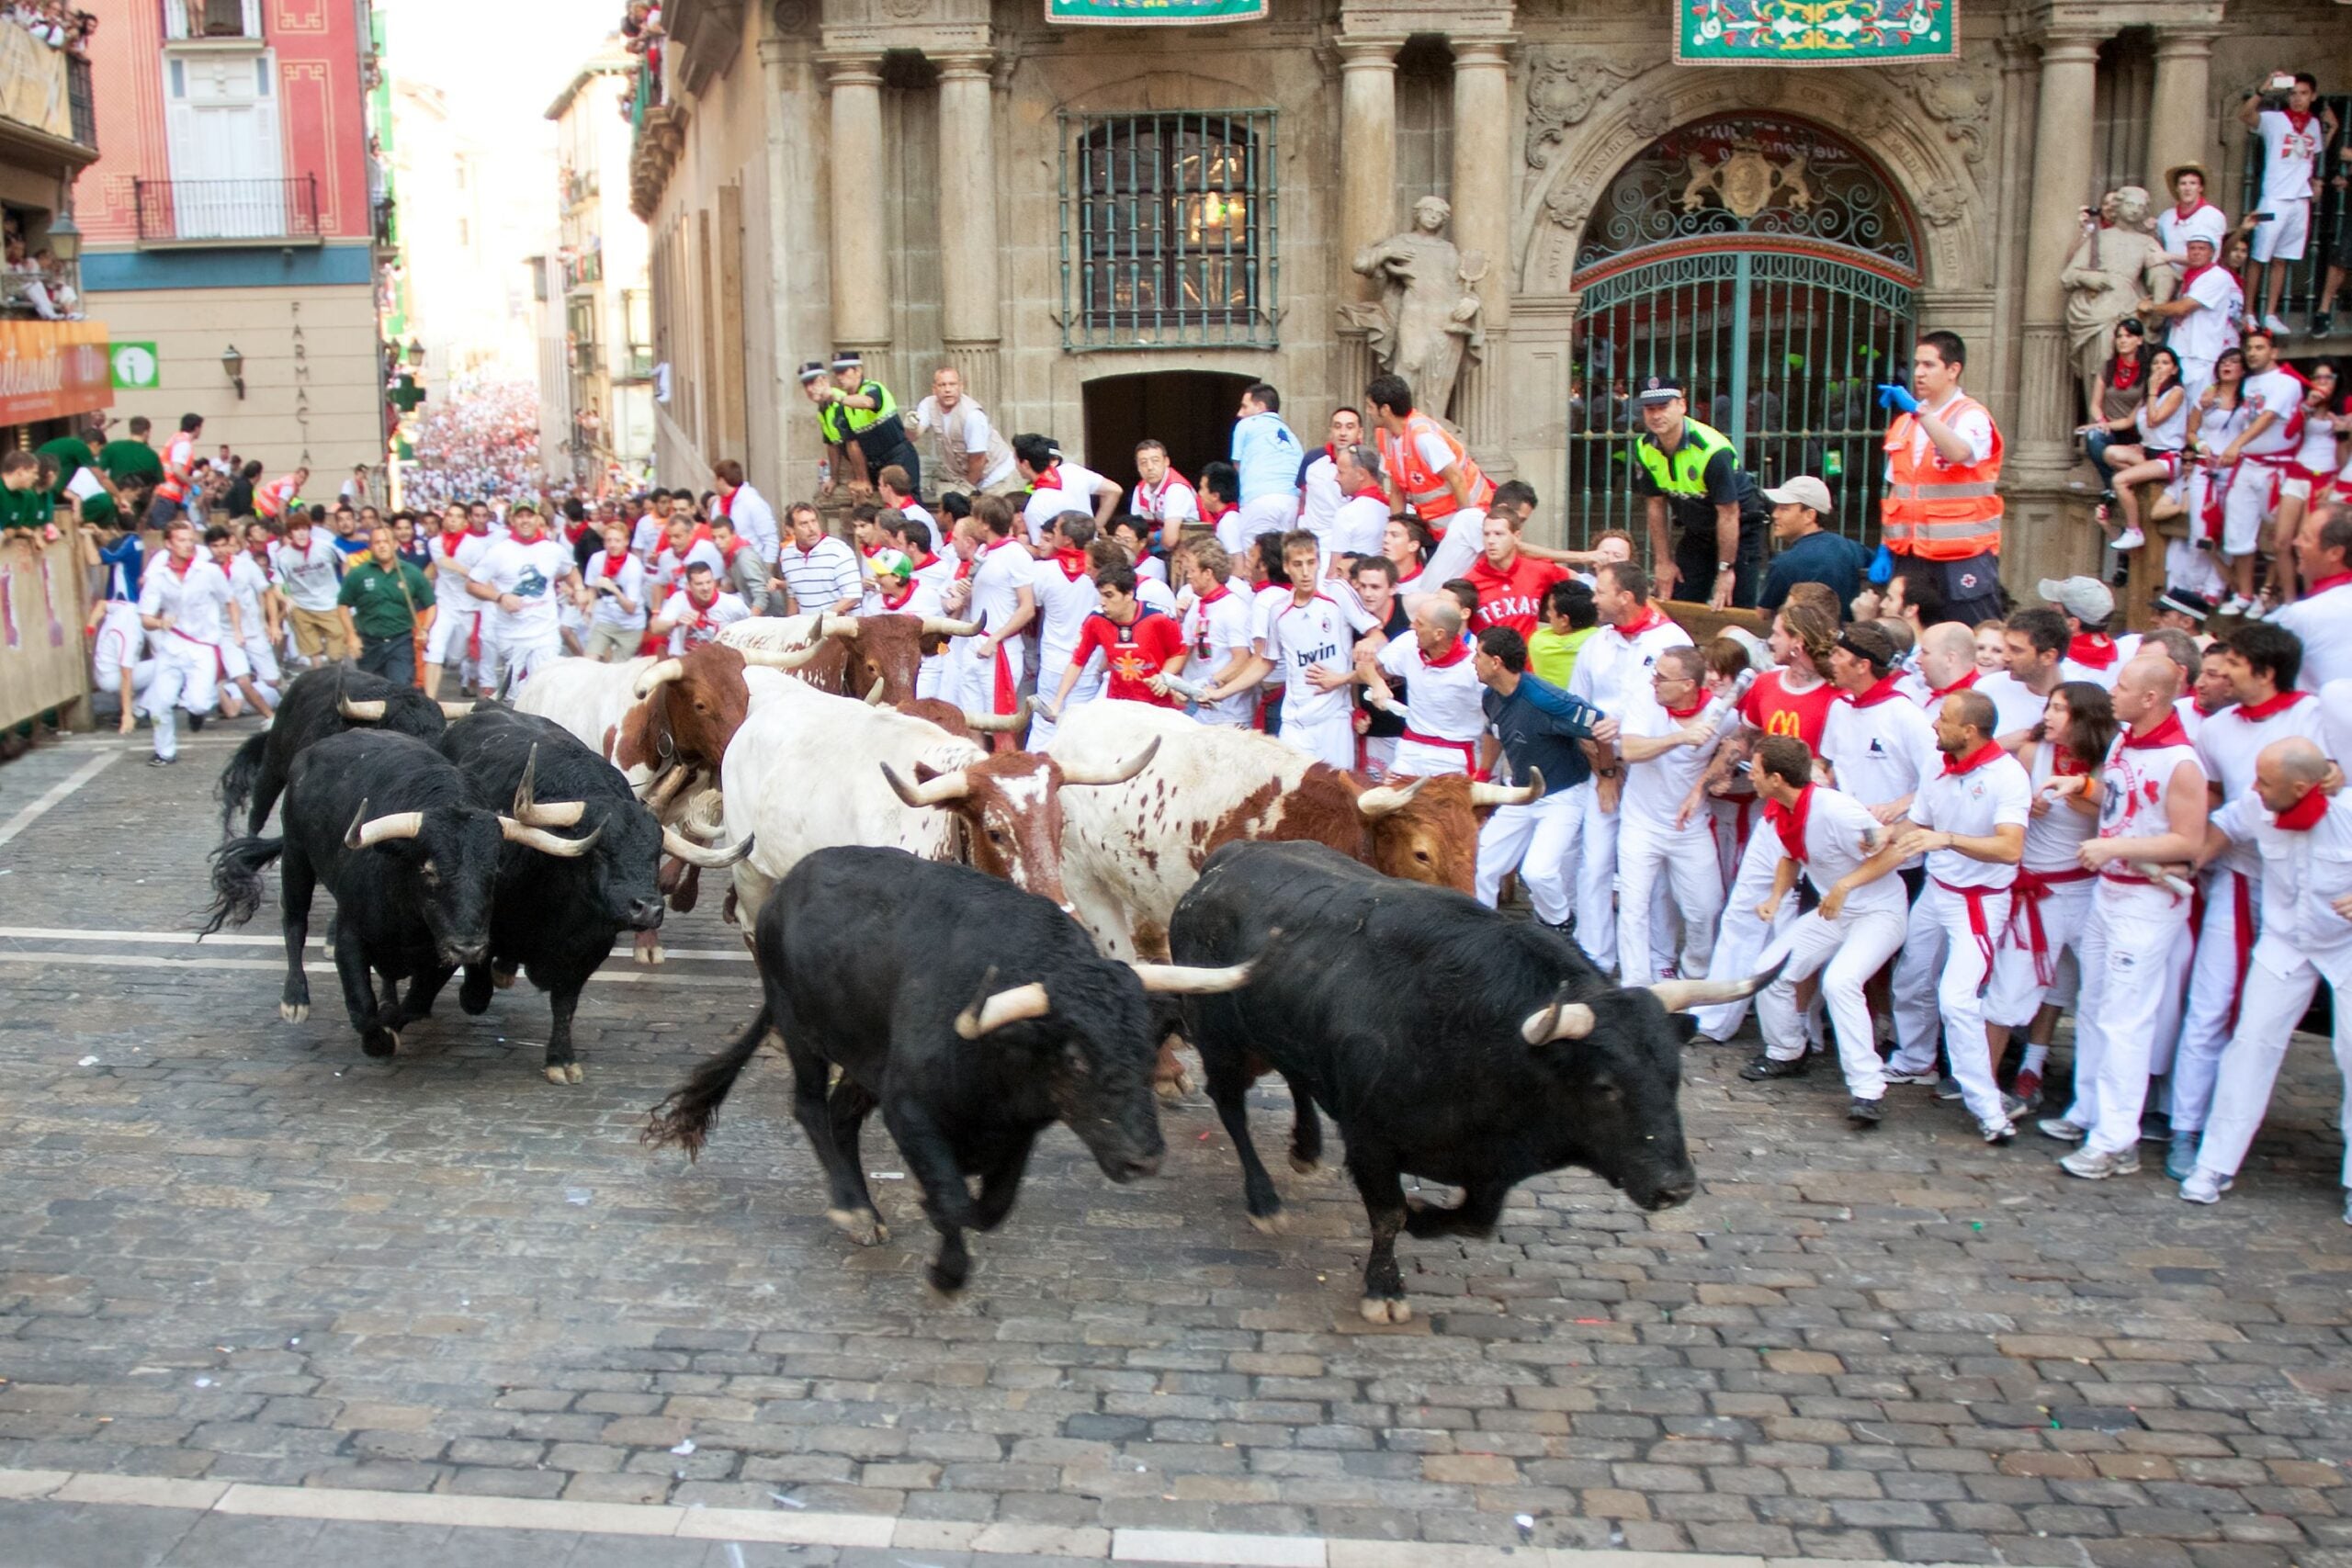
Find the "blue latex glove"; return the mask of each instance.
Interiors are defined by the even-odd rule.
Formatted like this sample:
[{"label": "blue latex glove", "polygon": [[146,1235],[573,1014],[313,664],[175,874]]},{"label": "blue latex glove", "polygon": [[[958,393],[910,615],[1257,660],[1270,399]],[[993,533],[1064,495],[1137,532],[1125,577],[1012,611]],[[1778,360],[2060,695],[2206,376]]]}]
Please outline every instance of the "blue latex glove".
[{"label": "blue latex glove", "polygon": [[1878,547],[1868,569],[1867,575],[1868,581],[1874,584],[1883,585],[1890,581],[1894,572],[1894,558],[1888,547],[1883,542]]},{"label": "blue latex glove", "polygon": [[1916,413],[1920,406],[1918,400],[1909,390],[1899,384],[1890,383],[1877,386],[1877,400],[1882,409],[1895,409],[1906,413]]}]

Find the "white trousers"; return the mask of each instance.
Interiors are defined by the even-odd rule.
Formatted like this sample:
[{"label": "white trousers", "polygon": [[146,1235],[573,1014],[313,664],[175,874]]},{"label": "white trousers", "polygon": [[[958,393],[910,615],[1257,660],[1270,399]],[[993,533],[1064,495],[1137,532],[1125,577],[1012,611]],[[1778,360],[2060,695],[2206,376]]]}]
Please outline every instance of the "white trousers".
[{"label": "white trousers", "polygon": [[187,649],[189,645],[168,634],[163,638],[164,651],[155,662],[155,672],[141,697],[141,705],[153,722],[154,755],[169,760],[176,756],[176,712],[183,707],[192,714],[209,714],[216,707],[219,665],[209,644],[201,649],[199,658],[185,657],[169,645],[175,643]]},{"label": "white trousers", "polygon": [[1836,922],[1824,921],[1817,912],[1802,915],[1766,951],[1761,968],[1786,958],[1783,971],[1755,1000],[1769,1055],[1786,1062],[1802,1058],[1807,1043],[1796,997],[1800,982],[1819,972],[1821,998],[1831,1018],[1843,1073],[1852,1098],[1872,1101],[1883,1097],[1886,1086],[1863,987],[1905,944],[1908,927],[1904,914],[1891,909],[1846,912]]},{"label": "white trousers", "polygon": [[2239,1021],[2221,1058],[2219,1082],[2199,1148],[2198,1165],[2225,1178],[2235,1176],[2265,1116],[2275,1080],[2295,1027],[2309,1006],[2320,980],[2326,979],[2334,993],[2333,1052],[2346,1088],[2338,1113],[2346,1148],[2339,1181],[2352,1188],[2352,964],[2337,958],[2325,971],[2278,943],[2257,947]]},{"label": "white trousers", "polygon": [[2007,930],[1997,935],[1995,959],[1983,1006],[1986,1021],[2020,1031],[2031,1023],[2042,1002],[2056,988],[2058,965],[2067,949],[2077,949],[2095,888],[2093,879],[2053,885],[2039,902],[2039,914],[2053,980],[2041,981],[2030,941],[2030,930],[2021,910],[2014,910]]},{"label": "white trousers", "polygon": [[[1057,725],[1039,706],[1034,711],[1025,743],[1025,750],[1042,750],[1057,732]],[[1104,674],[1099,667],[1082,674],[1072,689],[1069,702],[1071,706],[1094,700],[1101,695],[1104,685]],[[1036,690],[1041,700],[1050,699],[1058,689],[1069,667],[1066,660],[1056,664],[1040,666]],[[919,673],[918,689],[920,694],[921,678]]]},{"label": "white trousers", "polygon": [[1285,706],[1277,739],[1341,773],[1353,770],[1356,740],[1351,710],[1343,706],[1324,716],[1303,720]]},{"label": "white trousers", "polygon": [[2137,1146],[2146,1098],[2159,994],[2169,948],[2187,919],[2187,904],[2155,889],[2112,889],[2103,883],[2094,899],[2079,951],[2083,980],[2075,1014],[2075,1099],[2064,1119],[2086,1130],[2086,1148],[2114,1155]]},{"label": "white trousers", "polygon": [[545,639],[511,645],[484,638],[480,683],[484,690],[511,698],[531,676],[563,655],[560,637],[552,630]]},{"label": "white trousers", "polygon": [[1621,822],[1617,844],[1617,895],[1621,918],[1616,944],[1624,985],[1644,986],[1664,977],[1664,951],[1654,950],[1654,922],[1648,916],[1669,896],[1684,928],[1678,973],[1684,979],[1707,976],[1725,897],[1714,852],[1711,822],[1702,815],[1696,815],[1685,828],[1672,829],[1633,817]]},{"label": "white trousers", "polygon": [[[1766,967],[1759,960],[1778,937],[1785,935],[1798,919],[1794,893],[1781,901],[1774,923],[1768,929],[1754,911],[1770,894],[1783,852],[1778,834],[1759,821],[1750,835],[1732,881],[1712,960],[1712,973],[1721,977],[1744,977]],[[1745,999],[1697,1009],[1698,1033],[1715,1042],[1727,1041],[1738,1031],[1750,1004]]]},{"label": "white trousers", "polygon": [[[1940,1022],[1945,1051],[1969,1111],[1980,1124],[2003,1116],[2000,1093],[1994,1079],[1982,999],[1991,965],[1974,931],[1968,900],[1930,877],[1909,914],[1905,937],[1894,973],[1893,1007],[1900,1045],[1890,1065],[1902,1072],[1922,1072],[1933,1067]],[[1987,931],[1996,936],[2008,914],[2010,897],[2007,888],[1983,896],[1983,920]]]},{"label": "white trousers", "polygon": [[1384,780],[1394,769],[1396,752],[1399,742],[1398,738],[1392,736],[1378,737],[1365,736],[1363,740],[1365,773],[1375,781]]},{"label": "white trousers", "polygon": [[281,666],[265,634],[257,631],[243,638],[242,649],[250,667],[250,674],[258,682],[274,686],[283,680]]},{"label": "white trousers", "polygon": [[2256,553],[2261,541],[2278,469],[2267,464],[2247,459],[2240,462],[2233,471],[2223,500],[2223,528],[2220,552],[2225,557],[2233,558]]},{"label": "white trousers", "polygon": [[1601,971],[1615,972],[1619,954],[1615,903],[1620,812],[1601,808],[1596,783],[1589,779],[1566,792],[1576,798],[1581,852],[1575,875],[1575,906],[1577,943]]},{"label": "white trousers", "polygon": [[[2232,1011],[2237,1008],[2241,990],[2251,991],[2256,978],[2240,961],[2241,943],[2250,956],[2260,932],[2260,880],[2225,867],[2216,867],[2208,882],[2201,929],[2196,932],[2186,998],[2171,1062],[2168,1109],[2174,1132],[2198,1132],[2206,1125],[2223,1051],[2233,1036]],[[2249,931],[2240,933],[2238,904],[2242,896],[2247,901]],[[2165,1066],[2152,1063],[2151,1072],[2165,1072]]]},{"label": "white trousers", "polygon": [[[452,663],[458,664],[461,677],[475,663],[467,651],[480,617],[480,611],[469,612],[445,606],[440,609],[427,633],[424,662],[445,667]],[[617,629],[626,631],[642,632],[640,627]],[[602,626],[606,623],[592,622],[594,626]],[[632,637],[630,645],[632,652],[636,639]]]},{"label": "white trousers", "polygon": [[1407,739],[1400,739],[1388,769],[1391,773],[1402,778],[1451,776],[1467,774],[1471,770],[1471,755],[1464,750],[1450,746],[1432,746]]},{"label": "white trousers", "polygon": [[1555,927],[1566,923],[1572,911],[1568,861],[1577,849],[1583,820],[1570,789],[1556,790],[1532,804],[1498,806],[1480,829],[1475,887],[1478,900],[1491,908],[1498,905],[1501,880],[1516,868],[1537,919]]},{"label": "white trousers", "polygon": [[[153,683],[161,661],[151,657],[137,660],[132,667],[132,691],[128,701],[138,699],[147,693]],[[121,666],[94,665],[94,686],[101,692],[120,695],[122,682]]]}]

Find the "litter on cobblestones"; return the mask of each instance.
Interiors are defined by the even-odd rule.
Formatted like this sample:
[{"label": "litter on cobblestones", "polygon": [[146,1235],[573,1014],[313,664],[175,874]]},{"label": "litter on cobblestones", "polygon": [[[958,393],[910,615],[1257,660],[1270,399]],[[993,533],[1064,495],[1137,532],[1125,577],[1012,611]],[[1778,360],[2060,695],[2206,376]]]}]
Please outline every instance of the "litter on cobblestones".
[{"label": "litter on cobblestones", "polygon": [[904,1172],[891,1171],[875,1171],[869,1173],[869,1178],[873,1179],[887,1180],[899,1180],[905,1179]]},{"label": "litter on cobblestones", "polygon": [[586,1206],[591,1203],[593,1197],[592,1190],[585,1188],[567,1188],[564,1193],[566,1203],[575,1206]]},{"label": "litter on cobblestones", "polygon": [[200,1377],[193,1381],[198,1388],[207,1388],[214,1386],[214,1380],[208,1378]]},{"label": "litter on cobblestones", "polygon": [[797,1510],[806,1509],[808,1506],[805,1502],[784,1494],[772,1492],[769,1495],[775,1501],[786,1506]]},{"label": "litter on cobblestones", "polygon": [[696,1451],[696,1446],[693,1439],[685,1438],[670,1450],[673,1454],[682,1456],[691,1455]]},{"label": "litter on cobblestones", "polygon": [[81,1058],[78,1065],[85,1067],[99,1065],[100,1059],[97,1055],[92,1055]]}]

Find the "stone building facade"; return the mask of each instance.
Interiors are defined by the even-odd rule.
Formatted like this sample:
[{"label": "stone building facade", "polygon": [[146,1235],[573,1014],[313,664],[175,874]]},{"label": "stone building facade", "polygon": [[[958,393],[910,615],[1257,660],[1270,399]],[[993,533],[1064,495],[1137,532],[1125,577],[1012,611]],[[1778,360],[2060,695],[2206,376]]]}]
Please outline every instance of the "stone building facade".
[{"label": "stone building facade", "polygon": [[2237,96],[2268,68],[2352,58],[2352,9],[2286,0],[1962,0],[1957,62],[1825,69],[1674,65],[1666,9],[1576,1],[1274,0],[1264,20],[1212,27],[1114,28],[1055,25],[1036,0],[669,0],[666,58],[639,129],[631,199],[652,231],[656,356],[671,366],[673,395],[656,414],[659,473],[699,483],[711,458],[741,455],[768,494],[808,493],[820,451],[795,366],[850,345],[909,403],[951,362],[1004,431],[1046,430],[1085,462],[1130,481],[1133,440],[1163,435],[1182,466],[1215,452],[1245,380],[1272,381],[1301,435],[1318,438],[1329,408],[1359,400],[1374,361],[1363,324],[1377,287],[1351,265],[1431,193],[1445,197],[1479,335],[1449,412],[1492,472],[1527,478],[1546,499],[1540,523],[1572,539],[1625,518],[1623,383],[1658,368],[1690,379],[1694,412],[1733,428],[1767,478],[1827,470],[1847,499],[1845,526],[1871,536],[1881,415],[1867,389],[1905,364],[1916,332],[1948,327],[1972,344],[1968,379],[2007,434],[2008,580],[2089,566],[2058,277],[2094,193],[2199,159],[2234,213],[2247,162]]}]

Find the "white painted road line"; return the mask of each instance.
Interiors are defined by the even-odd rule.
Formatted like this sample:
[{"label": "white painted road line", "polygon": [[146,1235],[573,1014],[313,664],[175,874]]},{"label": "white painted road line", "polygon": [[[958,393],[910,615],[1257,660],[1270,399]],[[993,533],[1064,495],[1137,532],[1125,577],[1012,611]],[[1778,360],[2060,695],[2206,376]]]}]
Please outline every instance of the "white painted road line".
[{"label": "white painted road line", "polygon": [[[286,965],[282,959],[208,957],[182,958],[153,954],[121,954],[35,950],[0,953],[0,964],[30,964],[62,967],[80,966],[121,969],[160,969],[197,974],[234,971],[285,973]],[[621,971],[602,970],[590,976],[590,984],[627,984],[657,983],[665,979],[707,980],[709,976],[683,974],[670,975],[661,968]],[[338,969],[332,962],[306,962],[303,967],[307,975],[335,976]]]},{"label": "white painted road line", "polygon": [[[0,940],[144,944],[202,944],[212,946],[261,946],[282,949],[281,936],[256,932],[220,932],[199,939],[194,932],[168,931],[0,926]],[[729,963],[752,963],[750,952],[740,949],[707,950],[664,948],[667,959]],[[633,950],[628,945],[616,945],[611,955],[616,959],[630,959]],[[310,947],[323,948],[323,933],[309,938]]]},{"label": "white painted road line", "polygon": [[68,798],[96,776],[127,753],[120,750],[111,750],[92,758],[0,826],[0,845],[5,845],[17,837],[51,809]]}]

